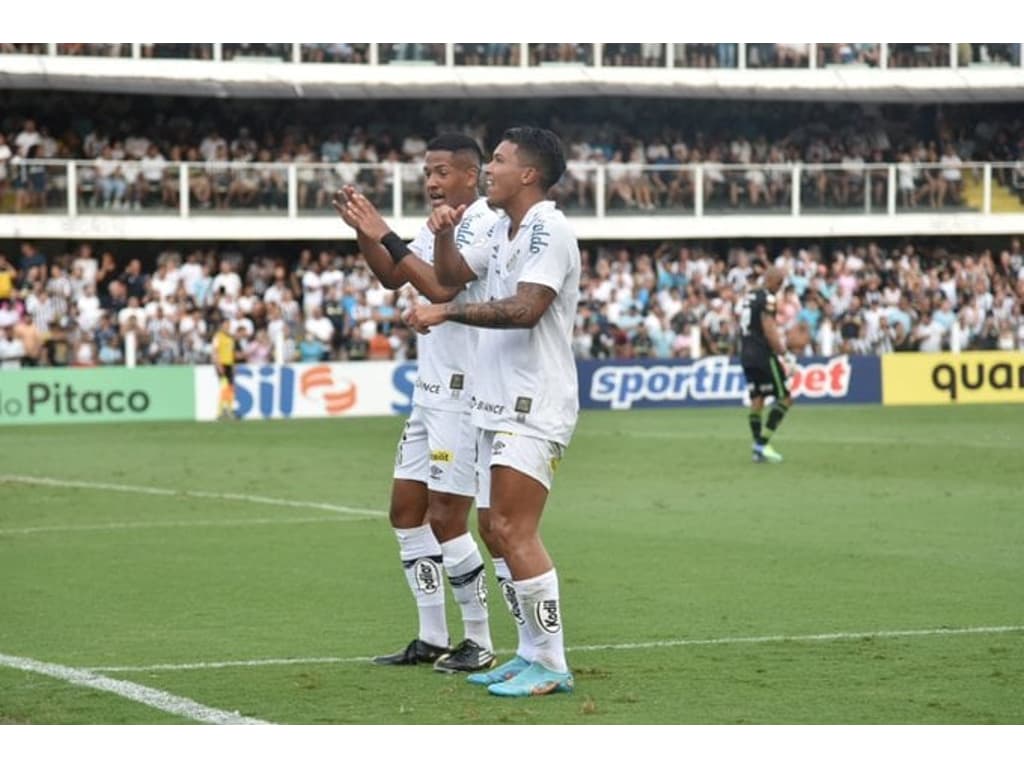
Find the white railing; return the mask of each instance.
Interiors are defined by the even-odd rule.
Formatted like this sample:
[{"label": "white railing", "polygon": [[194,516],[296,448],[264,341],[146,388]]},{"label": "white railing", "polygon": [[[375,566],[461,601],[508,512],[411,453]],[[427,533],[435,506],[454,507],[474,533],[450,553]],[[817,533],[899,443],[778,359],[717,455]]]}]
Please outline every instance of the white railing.
[{"label": "white railing", "polygon": [[[714,163],[667,165],[572,163],[551,196],[571,215],[601,219],[639,216],[707,218],[741,214],[800,217],[826,213],[835,216],[962,213],[991,214],[1024,212],[1024,162],[1012,163],[964,163],[958,166],[932,163],[770,164],[746,165]],[[330,197],[345,184],[353,184],[389,217],[420,216],[426,212],[420,165],[395,163],[170,163],[147,169],[138,161],[119,161],[116,172],[101,174],[102,163],[94,160],[27,160],[9,164],[12,191],[0,201],[0,219],[11,214],[44,214],[64,217],[153,215],[196,219],[240,214],[291,219],[334,215]]]},{"label": "white railing", "polygon": [[153,58],[222,61],[255,61],[313,65],[335,63],[356,65],[423,64],[446,67],[479,66],[529,66],[570,65],[593,67],[699,68],[713,69],[854,67],[859,68],[937,68],[1022,66],[1021,43],[805,43],[787,44],[765,43],[586,43],[275,43],[253,44],[221,43],[191,44],[141,44],[137,43],[75,44],[43,43],[39,44],[0,44],[0,55],[81,56],[141,59]]}]

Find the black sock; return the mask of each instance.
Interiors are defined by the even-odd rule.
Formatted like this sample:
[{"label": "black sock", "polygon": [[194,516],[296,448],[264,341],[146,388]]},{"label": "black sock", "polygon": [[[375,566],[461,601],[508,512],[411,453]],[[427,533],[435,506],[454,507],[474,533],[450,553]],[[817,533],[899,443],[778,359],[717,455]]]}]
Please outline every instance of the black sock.
[{"label": "black sock", "polygon": [[762,436],[762,424],[760,411],[749,413],[749,425],[755,443],[761,444],[763,439]]},{"label": "black sock", "polygon": [[767,421],[766,428],[763,432],[765,443],[769,440],[781,422],[788,411],[788,406],[781,402],[775,402],[771,407]]}]

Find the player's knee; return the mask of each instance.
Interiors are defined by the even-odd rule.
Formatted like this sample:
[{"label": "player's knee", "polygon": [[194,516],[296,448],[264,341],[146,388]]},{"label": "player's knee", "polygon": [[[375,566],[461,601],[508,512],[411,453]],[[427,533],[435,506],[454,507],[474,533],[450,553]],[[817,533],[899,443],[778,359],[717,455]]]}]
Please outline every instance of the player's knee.
[{"label": "player's knee", "polygon": [[[493,509],[489,512],[488,531],[485,540],[498,551],[507,552],[516,542],[518,531],[515,522],[511,516],[502,514],[500,510]],[[482,529],[480,534],[484,536]]]},{"label": "player's knee", "polygon": [[440,541],[448,541],[468,532],[468,513],[469,505],[465,499],[445,494],[438,494],[432,496],[429,502],[427,517],[436,538]]},{"label": "player's knee", "polygon": [[393,528],[400,529],[416,528],[425,524],[425,519],[424,510],[406,505],[393,503],[389,511],[389,519]]},{"label": "player's knee", "polygon": [[478,513],[478,531],[481,539],[484,543],[488,550],[493,555],[498,556],[501,551],[497,537],[493,530],[491,514],[489,511],[480,510]]}]

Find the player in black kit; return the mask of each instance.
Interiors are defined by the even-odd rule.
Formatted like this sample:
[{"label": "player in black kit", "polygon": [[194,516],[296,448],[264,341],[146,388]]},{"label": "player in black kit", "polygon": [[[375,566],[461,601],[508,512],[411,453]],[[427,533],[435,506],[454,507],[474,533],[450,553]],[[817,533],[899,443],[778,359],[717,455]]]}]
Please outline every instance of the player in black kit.
[{"label": "player in black kit", "polygon": [[[776,324],[776,294],[784,281],[783,271],[772,266],[765,273],[763,287],[748,291],[743,300],[741,316],[741,362],[747,383],[750,400],[749,424],[754,439],[752,460],[756,463],[768,462],[775,463],[781,462],[783,457],[768,443],[791,406],[792,399],[786,384],[788,372],[796,362],[786,350]],[[763,427],[761,413],[767,394],[775,398]]]}]

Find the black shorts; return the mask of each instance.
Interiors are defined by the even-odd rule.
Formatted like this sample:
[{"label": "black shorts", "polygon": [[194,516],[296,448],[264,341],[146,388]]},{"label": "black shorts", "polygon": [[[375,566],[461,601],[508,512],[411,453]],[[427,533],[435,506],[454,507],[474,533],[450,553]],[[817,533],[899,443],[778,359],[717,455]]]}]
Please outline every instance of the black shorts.
[{"label": "black shorts", "polygon": [[786,377],[782,367],[775,355],[768,354],[742,360],[743,371],[747,381],[747,389],[751,398],[773,395],[776,400],[782,400],[789,397],[790,393],[786,384]]},{"label": "black shorts", "polygon": [[234,365],[222,365],[221,368],[223,377],[227,379],[228,383],[233,385],[233,379]]}]

